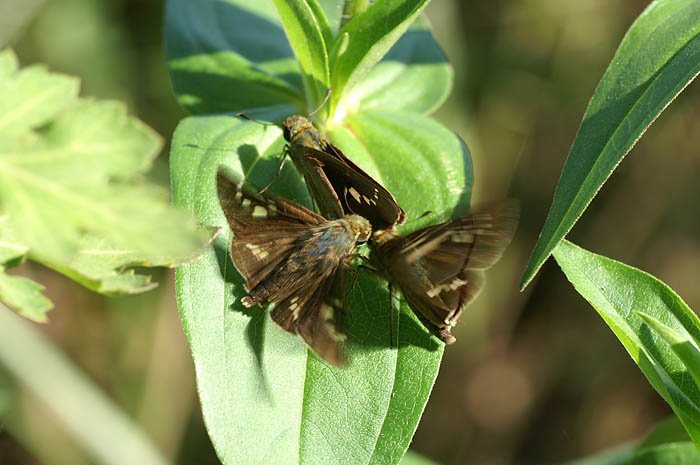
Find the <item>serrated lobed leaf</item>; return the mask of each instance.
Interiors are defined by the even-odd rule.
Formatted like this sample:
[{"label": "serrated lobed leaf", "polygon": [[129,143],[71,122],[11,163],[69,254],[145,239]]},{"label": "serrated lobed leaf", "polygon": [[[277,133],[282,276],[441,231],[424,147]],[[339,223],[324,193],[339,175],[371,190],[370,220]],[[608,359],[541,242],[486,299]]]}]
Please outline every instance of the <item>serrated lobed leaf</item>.
[{"label": "serrated lobed leaf", "polygon": [[55,73],[48,73],[43,66],[33,66],[19,70],[17,58],[13,51],[8,48],[0,52],[0,107],[0,135],[5,138],[25,133],[29,130],[44,125],[56,117],[64,108],[77,100],[80,81],[76,78]]},{"label": "serrated lobed leaf", "polygon": [[5,268],[0,265],[0,302],[3,302],[20,315],[37,322],[47,322],[46,312],[54,306],[42,293],[44,287],[37,283],[29,279],[19,276],[11,276],[5,273]]},{"label": "serrated lobed leaf", "polygon": [[630,28],[612,60],[590,102],[563,169],[547,219],[521,281],[521,288],[526,286],[563,237],[568,233],[606,180],[648,127],[666,107],[700,72],[700,3],[693,0],[653,1]]},{"label": "serrated lobed leaf", "polygon": [[[133,281],[120,289],[117,277],[128,277],[132,272],[122,271],[125,265],[174,263],[190,256],[193,250],[206,241],[206,232],[196,230],[190,214],[169,205],[167,190],[145,182],[142,176],[151,165],[161,146],[160,137],[138,120],[127,115],[125,106],[114,102],[100,102],[77,98],[77,80],[48,72],[39,66],[18,71],[16,59],[10,50],[0,53],[0,108],[8,108],[0,116],[0,251],[0,267],[16,266],[27,256],[72,277],[81,278],[72,263],[83,246],[81,242],[87,236],[97,237],[130,254],[130,262],[113,263],[110,270],[106,262],[101,263],[102,276],[90,275],[96,290],[109,278],[109,291],[133,291],[138,288]],[[19,312],[41,321],[50,304],[39,294],[40,286],[28,280],[3,276],[3,294],[7,303]]]},{"label": "serrated lobed leaf", "polygon": [[700,390],[687,367],[670,346],[647,326],[636,312],[642,309],[645,314],[657,320],[686,339],[697,341],[700,334],[700,320],[668,286],[647,273],[602,256],[594,254],[564,240],[554,251],[553,255],[569,280],[580,294],[593,306],[619,339],[655,389],[673,409],[696,444],[700,442]]},{"label": "serrated lobed leaf", "polygon": [[[278,329],[260,308],[244,310],[238,302],[244,294],[241,279],[229,261],[229,233],[217,238],[212,248],[198,261],[177,271],[178,301],[183,325],[190,343],[197,372],[197,383],[206,423],[217,452],[224,463],[397,463],[407,448],[435,380],[443,346],[426,332],[404,304],[398,326],[399,350],[389,348],[389,303],[385,284],[361,271],[357,287],[350,297],[350,370],[336,370],[310,354],[301,340]],[[434,210],[468,204],[472,169],[466,148],[456,136],[428,118],[415,114],[392,115],[376,113],[333,129],[334,142],[364,168],[386,182],[399,201],[412,206],[411,212],[420,211],[426,203]],[[225,116],[188,118],[179,125],[172,144],[171,165],[175,203],[194,209],[203,224],[226,225],[214,192],[214,176],[220,164],[257,185],[265,185],[275,173],[283,144],[280,129]],[[293,166],[286,166],[271,188],[277,193],[309,205],[309,196]],[[422,176],[426,191],[439,184],[438,192],[418,201],[421,194],[398,167],[415,172],[416,166],[437,165]],[[445,139],[431,148],[429,135],[445,135]],[[372,150],[354,153],[358,143]]]}]

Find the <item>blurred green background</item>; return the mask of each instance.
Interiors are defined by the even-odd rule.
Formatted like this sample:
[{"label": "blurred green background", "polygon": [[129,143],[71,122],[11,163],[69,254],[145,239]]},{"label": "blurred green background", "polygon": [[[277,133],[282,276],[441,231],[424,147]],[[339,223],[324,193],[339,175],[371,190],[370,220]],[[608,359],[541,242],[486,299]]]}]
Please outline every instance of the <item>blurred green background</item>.
[{"label": "blurred green background", "polygon": [[[583,456],[639,437],[670,412],[596,313],[573,289],[553,262],[548,262],[525,293],[517,291],[521,274],[546,216],[561,169],[589,99],[625,31],[648,3],[636,0],[586,0],[475,1],[435,0],[426,10],[435,35],[455,67],[455,90],[435,117],[464,137],[473,154],[476,204],[509,196],[521,199],[523,219],[513,244],[490,274],[488,287],[454,330],[459,342],[446,349],[442,369],[411,448],[444,465],[548,464]],[[146,431],[166,457],[180,464],[219,464],[206,434],[195,389],[193,365],[177,313],[172,272],[157,273],[160,288],[145,295],[118,299],[101,297],[40,266],[25,263],[20,272],[47,286],[46,294],[56,305],[42,330]],[[577,245],[651,272],[678,292],[692,308],[700,309],[700,216],[696,199],[700,198],[700,91],[692,84],[659,118],[613,175],[569,236]],[[168,139],[184,113],[174,100],[165,63],[162,42],[163,0],[0,0],[0,44],[14,46],[22,64],[45,63],[53,70],[81,77],[83,95],[124,101],[134,113]],[[0,464],[84,464],[92,463],[30,393],[17,386],[0,386],[12,392],[12,436],[0,431]],[[168,185],[167,145],[151,176],[159,182]]]}]

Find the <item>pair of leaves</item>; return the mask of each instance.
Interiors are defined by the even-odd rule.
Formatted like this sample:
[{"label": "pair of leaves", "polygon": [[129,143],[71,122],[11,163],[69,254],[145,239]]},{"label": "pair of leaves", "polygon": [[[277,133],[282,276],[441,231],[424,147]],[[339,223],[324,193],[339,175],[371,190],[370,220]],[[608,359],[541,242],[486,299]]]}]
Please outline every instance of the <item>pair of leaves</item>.
[{"label": "pair of leaves", "polygon": [[604,183],[652,122],[700,72],[700,4],[693,0],[658,0],[652,2],[629,29],[592,97],[563,169],[549,214],[521,281],[523,288],[529,283],[544,262],[577,221]]},{"label": "pair of leaves", "polygon": [[522,279],[521,286],[525,287],[551,253],[579,292],[593,305],[623,344],[655,389],[669,403],[696,445],[700,446],[700,326],[696,316],[670,288],[646,273],[581,249],[563,239],[610,175],[646,129],[665,108],[700,72],[700,3],[689,0],[660,0],[652,3],[628,31],[590,102],[562,172],[549,214]]},{"label": "pair of leaves", "polygon": [[149,168],[161,145],[159,138],[150,128],[126,114],[125,106],[112,102],[99,102],[78,98],[78,79],[48,72],[37,65],[19,71],[16,57],[9,49],[0,53],[0,299],[25,316],[38,321],[46,321],[45,311],[52,305],[41,293],[42,287],[29,279],[4,274],[5,269],[19,264],[27,257],[60,271],[93,289],[103,292],[138,292],[152,288],[150,277],[123,270],[129,265],[171,265],[185,258],[205,240],[205,236],[195,228],[190,215],[169,206],[166,191],[143,181],[142,175]]},{"label": "pair of leaves", "polygon": [[[193,210],[202,224],[226,226],[215,193],[215,174],[219,165],[261,187],[275,176],[284,144],[280,129],[213,113],[243,111],[257,119],[278,122],[292,113],[305,113],[321,100],[329,84],[333,87],[330,106],[336,117],[326,128],[330,139],[391,191],[412,219],[431,209],[439,214],[409,224],[411,229],[440,220],[455,210],[468,207],[472,180],[471,163],[465,144],[450,131],[423,114],[437,108],[449,93],[452,72],[423,21],[412,22],[426,2],[408,1],[377,2],[339,29],[339,7],[336,1],[322,2],[322,11],[313,0],[285,2],[203,1],[194,6],[183,0],[170,0],[167,7],[166,34],[170,70],[180,102],[196,115],[180,123],[172,142],[171,170],[175,202]],[[224,463],[397,463],[407,449],[436,377],[443,346],[424,329],[404,304],[392,325],[387,285],[363,271],[349,299],[351,368],[342,371],[329,366],[311,354],[301,340],[278,329],[261,308],[243,309],[238,300],[246,293],[228,255],[230,234],[222,234],[200,260],[177,270],[177,291],[181,318],[193,353],[202,408],[215,449]],[[274,192],[310,207],[312,201],[296,170],[288,164],[271,187]],[[271,14],[277,6],[279,18]]]}]

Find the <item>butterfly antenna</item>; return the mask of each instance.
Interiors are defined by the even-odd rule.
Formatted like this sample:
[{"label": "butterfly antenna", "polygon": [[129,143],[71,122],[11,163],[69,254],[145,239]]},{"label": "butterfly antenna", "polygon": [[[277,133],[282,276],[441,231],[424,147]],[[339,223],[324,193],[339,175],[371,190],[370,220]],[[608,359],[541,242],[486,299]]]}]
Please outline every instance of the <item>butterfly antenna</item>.
[{"label": "butterfly antenna", "polygon": [[327,102],[332,92],[332,88],[329,87],[325,96],[325,97],[321,103],[315,110],[308,114],[309,117],[312,116],[318,112]]},{"label": "butterfly antenna", "polygon": [[254,119],[247,115],[241,112],[235,114],[235,116],[240,117],[253,122],[266,126],[276,126],[276,124],[268,122],[266,122]]},{"label": "butterfly antenna", "polygon": [[432,214],[434,212],[430,210],[428,210],[426,211],[417,217],[405,223],[407,225],[417,221],[426,217]]}]

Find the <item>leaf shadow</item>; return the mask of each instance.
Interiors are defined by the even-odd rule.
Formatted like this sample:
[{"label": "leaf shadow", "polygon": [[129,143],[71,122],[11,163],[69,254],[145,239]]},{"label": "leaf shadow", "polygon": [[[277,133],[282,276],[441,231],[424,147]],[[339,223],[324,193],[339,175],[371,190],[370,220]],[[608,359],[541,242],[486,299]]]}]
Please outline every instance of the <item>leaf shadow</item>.
[{"label": "leaf shadow", "polygon": [[392,308],[386,283],[372,274],[366,273],[361,273],[356,288],[348,295],[348,308],[351,313],[348,318],[348,325],[349,339],[357,350],[361,352],[392,349],[397,349],[395,342],[398,338],[398,349],[413,346],[432,352],[439,349],[440,344],[434,336],[413,316],[411,311],[405,303],[401,305],[397,325],[395,312]]},{"label": "leaf shadow", "polygon": [[267,312],[258,307],[252,308],[247,308],[240,303],[240,296],[236,295],[235,289],[243,290],[244,280],[235,268],[230,258],[227,248],[223,247],[220,243],[215,243],[214,248],[218,266],[221,274],[225,282],[233,287],[234,291],[234,300],[225,310],[230,311],[237,312],[249,318],[245,328],[245,334],[251,352],[255,358],[257,367],[256,371],[258,384],[263,397],[269,404],[274,404],[267,376],[264,368],[263,359],[265,336],[265,331]]}]

